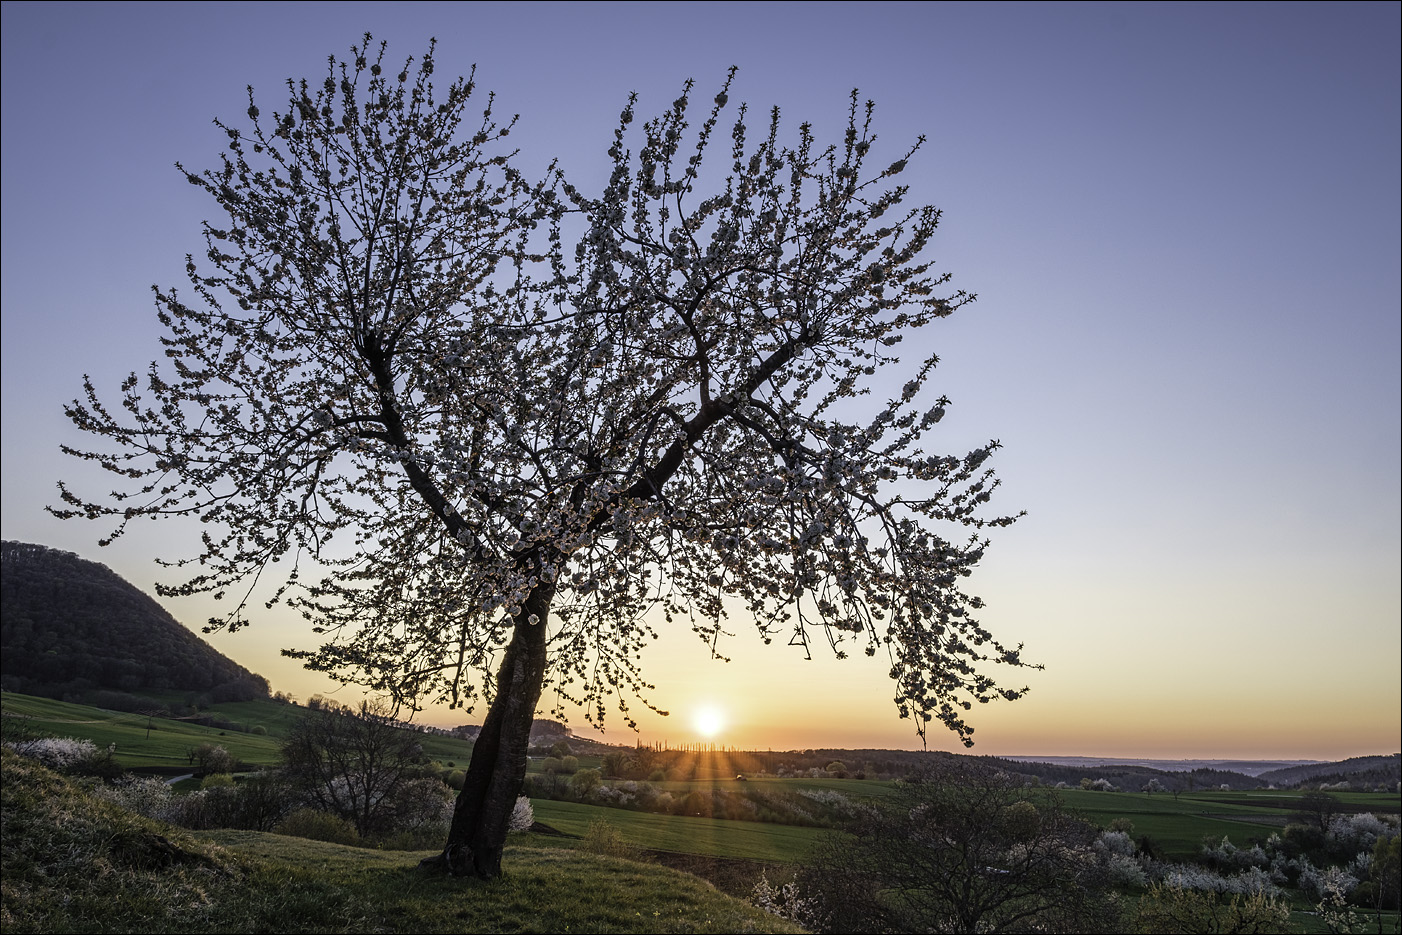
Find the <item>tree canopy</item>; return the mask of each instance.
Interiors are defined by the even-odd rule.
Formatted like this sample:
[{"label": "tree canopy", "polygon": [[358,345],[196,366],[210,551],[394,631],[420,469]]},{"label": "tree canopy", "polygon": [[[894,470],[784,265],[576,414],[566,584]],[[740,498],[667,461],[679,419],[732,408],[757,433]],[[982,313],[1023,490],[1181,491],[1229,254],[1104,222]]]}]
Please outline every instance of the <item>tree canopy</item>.
[{"label": "tree canopy", "polygon": [[133,520],[186,514],[207,523],[201,550],[178,564],[193,570],[163,593],[233,592],[234,610],[210,626],[242,626],[251,584],[277,569],[275,600],[298,606],[327,639],[305,664],[411,703],[492,699],[514,738],[534,715],[542,684],[601,722],[612,694],[627,718],[629,699],[649,693],[637,659],[659,626],[688,626],[717,654],[728,617],[750,619],[767,640],[889,654],[898,707],[921,731],[936,718],[969,743],[971,704],[1021,694],[995,684],[986,664],[1024,664],[976,621],[982,601],[962,588],[986,548],[985,530],[1014,519],[981,512],[998,482],[986,463],[997,441],[960,454],[928,453],[922,446],[951,403],[923,393],[938,358],[924,353],[898,392],[886,390],[900,341],[971,301],[927,255],[941,214],[932,206],[906,207],[902,176],[924,140],[879,159],[871,105],[853,93],[842,140],[820,145],[808,123],[785,133],[777,107],[761,121],[730,101],[734,70],[709,100],[698,100],[691,81],[660,115],[640,121],[630,97],[608,144],[609,176],[597,187],[573,183],[555,166],[535,181],[516,169],[490,95],[477,112],[473,77],[434,87],[434,50],[396,69],[368,36],[318,82],[289,81],[286,107],[264,114],[249,89],[248,125],[218,122],[228,141],[218,168],[184,175],[212,198],[223,216],[205,225],[206,252],[187,264],[192,296],[155,289],[168,364],[125,380],[119,408],[108,408],[91,382],[68,414],[107,447],[78,452],[131,482],[111,499],[86,499],[65,486],[59,515],[114,519],[116,536]]},{"label": "tree canopy", "polygon": [[[288,107],[265,117],[249,95],[249,130],[219,122],[229,141],[219,169],[185,173],[228,217],[205,225],[205,264],[188,263],[195,299],[155,289],[169,365],[127,378],[120,413],[103,406],[94,387],[67,411],[79,426],[116,442],[121,455],[78,451],[139,484],[111,501],[90,502],[63,490],[72,514],[131,518],[194,514],[208,524],[196,574],[164,590],[168,595],[245,588],[279,558],[291,561],[278,597],[301,607],[331,639],[308,663],[405,698],[472,699],[533,587],[554,587],[551,679],[599,715],[599,700],[615,687],[643,691],[636,654],[653,635],[653,606],[715,644],[725,619],[741,605],[765,636],[889,651],[902,714],[934,714],[963,736],[962,701],[1004,694],[974,663],[1019,660],[973,621],[981,602],[959,588],[986,545],[976,531],[1010,521],[977,513],[998,482],[984,465],[996,442],[961,455],[929,455],[918,446],[950,401],[916,404],[938,358],[930,354],[896,396],[861,410],[845,401],[873,391],[902,338],[970,301],[926,255],[940,216],[934,207],[904,208],[901,175],[920,143],[873,168],[872,105],[853,95],[843,141],[821,147],[806,123],[786,146],[776,107],[755,136],[741,104],[718,146],[731,80],[705,105],[694,133],[692,84],[659,116],[637,127],[630,98],[608,149],[613,168],[603,190],[591,197],[553,172],[533,184],[514,169],[490,101],[469,120],[474,80],[457,79],[436,97],[433,52],[396,70],[366,40],[318,84],[290,82]],[[307,558],[330,573],[311,583],[299,577]],[[702,158],[725,163],[703,186]],[[213,626],[243,624],[245,603]],[[939,533],[952,524],[975,531],[963,540]],[[563,247],[566,227],[581,230],[572,252]]]}]

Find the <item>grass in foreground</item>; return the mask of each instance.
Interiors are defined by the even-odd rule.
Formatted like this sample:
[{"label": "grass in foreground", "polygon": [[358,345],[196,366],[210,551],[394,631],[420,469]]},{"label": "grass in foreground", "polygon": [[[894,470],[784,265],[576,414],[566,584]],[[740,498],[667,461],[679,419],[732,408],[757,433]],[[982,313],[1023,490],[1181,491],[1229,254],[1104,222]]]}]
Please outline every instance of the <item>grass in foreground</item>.
[{"label": "grass in foreground", "polygon": [[417,870],[417,860],[426,854],[371,851],[252,832],[186,832],[146,820],[87,795],[78,785],[4,750],[0,902],[0,926],[7,932],[464,932],[796,932],[800,929],[722,894],[695,877],[653,865],[549,847],[534,839],[507,849],[504,879],[497,881],[455,880]]}]

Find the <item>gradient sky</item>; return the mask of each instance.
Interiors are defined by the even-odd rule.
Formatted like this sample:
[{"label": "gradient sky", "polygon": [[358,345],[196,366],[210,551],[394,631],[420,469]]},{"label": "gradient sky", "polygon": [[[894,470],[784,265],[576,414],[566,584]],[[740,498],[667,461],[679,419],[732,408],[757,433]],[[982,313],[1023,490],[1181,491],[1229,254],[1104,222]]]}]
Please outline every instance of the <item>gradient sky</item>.
[{"label": "gradient sky", "polygon": [[[585,191],[601,183],[610,131],[630,90],[645,115],[663,109],[690,76],[703,92],[740,66],[732,96],[837,138],[851,87],[877,102],[877,133],[895,151],[923,132],[930,141],[907,173],[914,200],[946,211],[934,255],[978,301],[921,338],[944,358],[929,389],[955,400],[937,446],[958,453],[998,437],[999,510],[1029,512],[997,535],[972,588],[989,602],[983,623],[1047,668],[1027,675],[1027,698],[973,711],[979,754],[1334,758],[1402,749],[1399,451],[1399,106],[1399,4],[551,4],[79,4],[3,4],[3,536],[63,548],[102,562],[147,591],[160,574],[152,559],[193,553],[191,528],[149,525],[100,551],[101,527],[46,516],[59,476],[94,490],[103,482],[58,452],[59,443],[80,441],[61,413],[89,372],[107,392],[159,354],[150,284],[182,284],[184,254],[202,249],[198,225],[214,208],[171,165],[213,166],[225,140],[210,119],[243,120],[246,84],[279,109],[283,78],[316,77],[365,30],[389,41],[391,59],[419,53],[436,35],[440,77],[477,70],[503,112],[522,114],[514,139],[527,169],[556,157]],[[710,704],[727,722],[716,741],[745,747],[918,747],[910,723],[897,719],[883,665],[866,660],[805,662],[783,646],[765,647],[737,620],[728,664],[711,661],[689,634],[666,634],[644,659],[667,719],[643,717],[643,739],[699,740],[693,715]],[[301,698],[329,687],[278,657],[277,647],[313,644],[301,621],[276,613],[215,646]],[[191,598],[164,603],[178,619],[198,626],[213,606]],[[481,720],[458,712],[429,712],[430,724]],[[955,749],[953,738],[931,734],[931,748]],[[633,740],[616,718],[607,739]]]}]

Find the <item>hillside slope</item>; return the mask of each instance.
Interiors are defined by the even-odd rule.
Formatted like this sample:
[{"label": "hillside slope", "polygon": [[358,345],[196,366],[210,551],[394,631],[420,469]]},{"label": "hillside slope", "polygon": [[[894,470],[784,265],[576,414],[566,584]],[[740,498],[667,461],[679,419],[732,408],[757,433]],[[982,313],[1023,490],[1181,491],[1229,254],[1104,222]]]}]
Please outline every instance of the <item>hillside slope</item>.
[{"label": "hillside slope", "polygon": [[490,882],[455,879],[417,869],[420,853],[367,850],[254,832],[189,832],[147,820],[93,797],[76,784],[4,749],[0,815],[0,929],[7,933],[70,931],[195,933],[200,932],[627,932],[648,933],[801,932],[793,925],[722,894],[698,878],[654,865],[545,846],[531,834],[507,849],[502,879]]},{"label": "hillside slope", "polygon": [[0,544],[0,683],[5,690],[58,698],[79,695],[101,689],[125,692],[180,690],[208,693],[216,701],[248,700],[268,696],[268,681],[225,657],[171,617],[156,601],[101,564],[40,545],[6,541]]}]

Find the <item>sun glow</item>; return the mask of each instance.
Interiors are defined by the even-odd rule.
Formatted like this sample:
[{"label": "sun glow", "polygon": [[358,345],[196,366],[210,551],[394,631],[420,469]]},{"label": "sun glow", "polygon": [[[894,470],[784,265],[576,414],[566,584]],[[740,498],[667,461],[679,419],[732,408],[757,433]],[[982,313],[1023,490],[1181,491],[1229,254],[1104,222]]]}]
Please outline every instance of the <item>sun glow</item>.
[{"label": "sun glow", "polygon": [[693,716],[693,725],[697,732],[708,738],[714,738],[725,726],[723,711],[713,705],[706,705],[697,709]]}]

